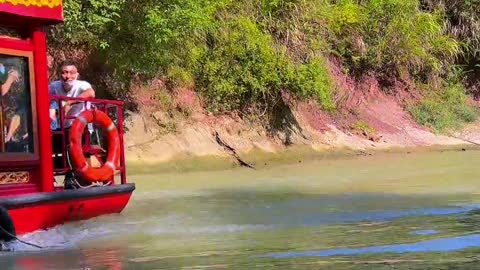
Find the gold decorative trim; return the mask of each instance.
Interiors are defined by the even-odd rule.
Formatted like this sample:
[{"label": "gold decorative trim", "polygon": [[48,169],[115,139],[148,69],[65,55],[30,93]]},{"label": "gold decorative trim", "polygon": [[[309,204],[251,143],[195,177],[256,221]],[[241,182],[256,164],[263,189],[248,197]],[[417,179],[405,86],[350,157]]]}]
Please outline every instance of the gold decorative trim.
[{"label": "gold decorative trim", "polygon": [[3,3],[9,3],[15,6],[18,5],[27,6],[25,7],[31,6],[42,7],[46,7],[53,8],[61,5],[62,4],[62,0],[0,0],[0,4]]},{"label": "gold decorative trim", "polygon": [[19,171],[21,172],[0,172],[0,185],[11,184],[25,183],[29,182],[29,173],[24,171]]}]

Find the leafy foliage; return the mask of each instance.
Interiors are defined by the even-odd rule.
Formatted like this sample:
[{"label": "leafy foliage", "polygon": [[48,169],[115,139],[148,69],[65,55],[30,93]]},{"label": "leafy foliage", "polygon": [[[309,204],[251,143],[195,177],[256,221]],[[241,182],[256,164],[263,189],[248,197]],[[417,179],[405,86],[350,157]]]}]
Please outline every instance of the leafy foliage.
[{"label": "leafy foliage", "polygon": [[333,34],[332,43],[338,45],[338,54],[355,69],[365,70],[365,68],[373,70],[379,73],[391,73],[400,74],[406,71],[410,73],[433,72],[440,72],[453,61],[454,57],[460,52],[458,42],[445,34],[443,30],[442,13],[421,11],[418,0],[378,0],[362,1],[344,0],[335,5],[326,6],[322,12],[326,15],[328,27]]},{"label": "leafy foliage", "polygon": [[92,43],[92,45],[106,48],[108,45],[102,37],[105,32],[107,26],[120,20],[120,11],[124,8],[125,0],[66,0],[63,2],[65,22],[64,20],[64,26],[55,28],[55,38],[61,37],[73,43]]},{"label": "leafy foliage", "polygon": [[445,125],[435,118],[445,113],[445,122],[461,119],[468,121],[471,115],[461,85],[462,78],[447,78],[448,72],[459,56],[476,59],[479,46],[478,29],[478,0],[238,0],[65,0],[65,26],[54,28],[49,41],[58,48],[77,47],[87,52],[93,62],[102,64],[99,80],[112,89],[115,96],[124,97],[132,80],[147,82],[155,77],[165,81],[170,89],[181,86],[192,87],[203,96],[208,106],[215,111],[244,110],[250,107],[274,108],[285,92],[300,98],[316,98],[325,110],[334,110],[336,106],[333,100],[334,92],[326,60],[333,55],[342,62],[352,74],[360,76],[370,72],[381,76],[422,78],[421,82],[428,84],[431,77],[448,81],[441,87],[430,87],[423,103],[410,109],[420,123],[441,129]]},{"label": "leafy foliage", "polygon": [[[112,31],[111,49],[107,53],[107,59],[116,59],[114,65],[121,74],[149,77],[161,77],[172,86],[180,85],[194,87],[208,100],[211,108],[217,110],[243,109],[255,103],[268,107],[279,99],[283,90],[290,91],[295,95],[316,98],[327,108],[334,107],[331,95],[330,79],[321,56],[312,57],[306,63],[298,63],[286,53],[286,47],[278,45],[263,25],[255,21],[253,17],[241,12],[232,14],[226,11],[240,4],[229,1],[144,1],[139,7],[129,11],[121,17],[133,17],[130,23],[137,18],[145,18],[139,23],[144,31],[134,31],[131,24],[120,23],[117,29]],[[132,54],[131,51],[142,51],[143,55]],[[318,70],[311,71],[312,62]],[[314,81],[303,81],[299,78],[306,80],[316,79]],[[131,41],[126,43],[125,36]]]},{"label": "leafy foliage", "polygon": [[470,86],[469,91],[476,96],[480,96],[480,11],[480,0],[438,0],[440,1],[425,0],[424,5],[430,9],[443,11],[446,15],[445,26],[447,33],[456,38],[460,43],[462,47],[462,51],[457,60],[458,64],[462,65],[465,72],[465,84]]},{"label": "leafy foliage", "polygon": [[424,3],[428,8],[442,10],[446,15],[445,25],[448,33],[461,41],[464,47],[463,54],[467,58],[472,57],[480,61],[480,1],[476,0],[443,0],[437,1],[429,0],[425,0]]}]

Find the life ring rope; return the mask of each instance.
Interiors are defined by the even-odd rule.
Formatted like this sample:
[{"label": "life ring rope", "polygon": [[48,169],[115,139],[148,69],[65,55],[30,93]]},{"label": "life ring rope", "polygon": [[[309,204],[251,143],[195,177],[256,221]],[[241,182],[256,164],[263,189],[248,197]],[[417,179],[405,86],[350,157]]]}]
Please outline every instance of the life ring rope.
[{"label": "life ring rope", "polygon": [[[120,155],[120,142],[117,128],[111,119],[107,114],[101,111],[93,109],[84,111],[73,121],[70,132],[70,152],[73,168],[78,173],[86,180],[90,182],[100,182],[110,181],[118,166]],[[108,145],[107,150],[107,158],[100,168],[91,167],[85,158],[82,146],[82,138],[85,128],[89,123],[93,123],[103,129],[106,133],[107,141]]]}]

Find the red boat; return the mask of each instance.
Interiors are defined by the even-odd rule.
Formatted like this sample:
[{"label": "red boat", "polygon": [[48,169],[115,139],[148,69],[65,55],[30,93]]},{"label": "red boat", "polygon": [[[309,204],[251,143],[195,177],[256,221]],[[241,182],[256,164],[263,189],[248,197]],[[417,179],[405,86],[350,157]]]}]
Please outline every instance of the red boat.
[{"label": "red boat", "polygon": [[[39,30],[45,26],[63,22],[62,0],[34,1],[0,0],[0,82],[2,92],[0,96],[0,242],[12,240],[15,236],[47,228],[70,221],[86,219],[101,215],[121,212],[127,204],[136,185],[127,183],[124,158],[122,102],[113,100],[49,97],[48,92],[48,77],[45,33]],[[69,119],[59,106],[59,128],[51,130],[50,106],[52,98],[60,104],[66,100],[74,101],[89,106],[78,117]],[[79,181],[75,180],[78,185],[67,187],[60,183],[67,173],[74,174]],[[52,151],[52,139],[57,144],[61,142],[61,149]],[[66,132],[65,121],[73,121],[70,131]],[[86,125],[90,123],[96,124],[93,132]],[[14,74],[16,80],[9,80]],[[78,184],[83,176],[83,184]]]}]

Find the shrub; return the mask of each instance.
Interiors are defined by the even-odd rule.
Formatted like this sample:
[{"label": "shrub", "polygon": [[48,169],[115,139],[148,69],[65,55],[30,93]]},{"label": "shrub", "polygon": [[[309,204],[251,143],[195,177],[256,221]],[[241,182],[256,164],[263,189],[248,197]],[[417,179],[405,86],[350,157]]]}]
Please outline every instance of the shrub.
[{"label": "shrub", "polygon": [[409,111],[411,112],[416,121],[420,124],[431,128],[438,132],[449,130],[447,129],[458,128],[462,123],[473,122],[477,117],[478,113],[475,108],[467,103],[467,96],[465,93],[465,89],[461,84],[455,83],[445,83],[444,87],[439,92],[431,91],[429,93],[424,99],[417,104],[408,106]]},{"label": "shrub", "polygon": [[323,108],[330,111],[334,110],[336,106],[332,97],[334,93],[333,85],[325,62],[322,58],[313,58],[308,62],[297,67],[294,73],[293,84],[291,88],[295,90],[300,97],[307,98],[314,97]]},{"label": "shrub", "polygon": [[334,5],[325,6],[323,13],[327,15],[328,26],[333,35],[331,42],[339,47],[337,51],[352,68],[363,72],[365,68],[381,73],[399,74],[404,70],[414,73],[427,72],[433,72],[440,73],[454,58],[460,52],[458,42],[446,35],[443,28],[442,13],[432,12],[424,12],[420,10],[420,4],[418,0],[373,0],[365,1],[343,0]]},{"label": "shrub", "polygon": [[63,25],[52,28],[50,35],[50,42],[56,43],[65,42],[80,44],[87,44],[94,47],[97,46],[103,48],[107,48],[109,44],[104,37],[104,34],[108,25],[113,24],[122,19],[119,14],[123,10],[126,0],[65,0],[63,4],[65,21]]}]

